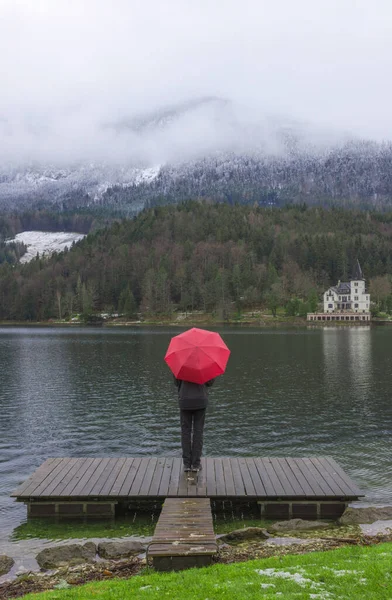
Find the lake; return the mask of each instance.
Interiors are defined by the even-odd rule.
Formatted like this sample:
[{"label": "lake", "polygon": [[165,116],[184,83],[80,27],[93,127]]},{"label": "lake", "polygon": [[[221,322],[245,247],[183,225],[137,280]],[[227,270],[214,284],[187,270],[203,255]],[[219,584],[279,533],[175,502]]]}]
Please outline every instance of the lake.
[{"label": "lake", "polygon": [[[204,454],[212,456],[299,456],[332,455],[367,494],[366,502],[389,502],[392,494],[392,456],[391,445],[392,423],[392,327],[265,329],[223,327],[218,330],[232,351],[226,374],[218,379],[212,389],[206,422]],[[48,457],[147,456],[180,456],[179,418],[175,389],[169,370],[163,360],[170,338],[181,331],[177,328],[27,328],[1,327],[0,332],[0,545],[26,520],[26,507],[9,498],[9,494]]]}]

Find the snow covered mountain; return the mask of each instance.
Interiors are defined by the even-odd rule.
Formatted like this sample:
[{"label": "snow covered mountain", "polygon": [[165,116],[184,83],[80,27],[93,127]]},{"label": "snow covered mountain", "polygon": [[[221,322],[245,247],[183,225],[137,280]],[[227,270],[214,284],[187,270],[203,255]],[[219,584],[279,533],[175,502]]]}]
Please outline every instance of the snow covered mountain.
[{"label": "snow covered mountain", "polygon": [[392,201],[392,145],[354,139],[350,136],[313,127],[308,124],[258,115],[221,98],[205,97],[149,113],[100,124],[94,161],[87,156],[70,158],[57,154],[53,161],[38,152],[41,137],[37,140],[37,160],[20,163],[0,161],[0,210],[51,206],[59,209],[85,207],[104,207],[133,215],[147,205],[198,198],[222,201],[267,204],[282,204],[288,202],[349,202],[361,205],[389,205]]}]

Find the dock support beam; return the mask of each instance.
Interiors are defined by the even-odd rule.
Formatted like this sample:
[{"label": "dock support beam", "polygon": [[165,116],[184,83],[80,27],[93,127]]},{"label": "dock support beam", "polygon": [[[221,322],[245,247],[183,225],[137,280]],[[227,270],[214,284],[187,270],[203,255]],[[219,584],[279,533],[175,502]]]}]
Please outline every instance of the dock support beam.
[{"label": "dock support beam", "polygon": [[106,518],[111,518],[115,516],[115,506],[118,502],[79,502],[75,501],[67,502],[48,502],[27,502],[27,514],[29,518],[40,517],[79,517]]},{"label": "dock support beam", "polygon": [[299,518],[306,520],[317,520],[321,519],[330,520],[335,520],[340,517],[348,506],[348,502],[340,501],[313,501],[309,500],[301,501],[290,501],[278,500],[276,501],[258,501],[261,512],[261,517],[267,519],[278,519],[285,520]]}]

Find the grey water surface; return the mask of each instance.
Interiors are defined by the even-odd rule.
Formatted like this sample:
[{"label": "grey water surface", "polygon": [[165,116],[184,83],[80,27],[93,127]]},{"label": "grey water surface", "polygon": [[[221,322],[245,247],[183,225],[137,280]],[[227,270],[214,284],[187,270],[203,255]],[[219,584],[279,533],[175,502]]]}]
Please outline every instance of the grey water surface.
[{"label": "grey water surface", "polygon": [[[257,329],[227,327],[218,330],[232,351],[226,374],[218,379],[212,389],[205,430],[205,454],[211,456],[306,456],[329,455],[335,458],[365,492],[367,502],[389,502],[392,496],[392,351],[392,327]],[[26,508],[9,497],[10,493],[48,457],[153,456],[180,456],[179,417],[172,378],[163,358],[171,337],[179,332],[179,328],[22,328],[2,327],[0,331],[0,543],[9,539],[15,529],[26,521]]]}]

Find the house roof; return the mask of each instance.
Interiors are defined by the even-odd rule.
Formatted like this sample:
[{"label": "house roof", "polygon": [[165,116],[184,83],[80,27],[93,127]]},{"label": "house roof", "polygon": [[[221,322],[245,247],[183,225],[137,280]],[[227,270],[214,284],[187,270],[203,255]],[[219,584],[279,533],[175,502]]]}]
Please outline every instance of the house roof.
[{"label": "house roof", "polygon": [[356,262],[354,265],[352,273],[351,280],[365,280],[358,258]]},{"label": "house roof", "polygon": [[331,289],[338,294],[350,294],[351,292],[351,284],[348,282],[338,282],[340,283],[336,286],[333,286]]}]

